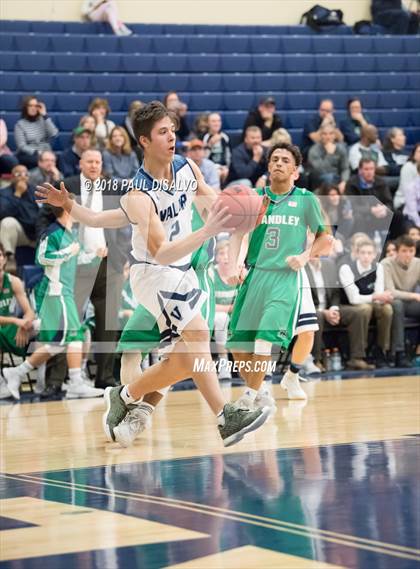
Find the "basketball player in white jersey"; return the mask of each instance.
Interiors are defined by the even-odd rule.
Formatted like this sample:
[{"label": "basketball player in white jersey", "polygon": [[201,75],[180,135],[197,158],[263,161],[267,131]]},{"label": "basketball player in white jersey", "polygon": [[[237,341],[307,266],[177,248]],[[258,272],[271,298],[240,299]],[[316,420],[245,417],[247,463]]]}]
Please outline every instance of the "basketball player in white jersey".
[{"label": "basketball player in white jersey", "polygon": [[[37,194],[40,202],[62,207],[78,221],[88,226],[115,228],[133,224],[132,254],[137,262],[131,267],[130,282],[137,301],[145,306],[156,318],[166,350],[165,359],[149,368],[134,382],[122,387],[106,388],[105,399],[107,408],[103,418],[103,428],[109,440],[116,440],[115,431],[130,409],[138,403],[145,394],[162,389],[191,376],[217,418],[218,428],[225,447],[237,443],[249,432],[261,426],[268,417],[269,409],[263,408],[252,411],[225,402],[212,363],[209,330],[200,312],[205,293],[199,289],[196,275],[189,265],[191,254],[206,240],[224,230],[230,219],[226,209],[214,208],[215,194],[205,183],[197,166],[192,162],[175,154],[176,131],[176,118],[160,102],[154,101],[139,110],[133,120],[133,130],[144,152],[144,161],[135,178],[133,187],[121,198],[121,208],[96,213],[71,201],[63,182],[58,191],[48,183],[38,187]],[[196,232],[191,232],[191,204],[195,194],[197,209],[208,212],[206,224]],[[198,353],[205,363],[203,372],[194,372],[194,358]]]}]

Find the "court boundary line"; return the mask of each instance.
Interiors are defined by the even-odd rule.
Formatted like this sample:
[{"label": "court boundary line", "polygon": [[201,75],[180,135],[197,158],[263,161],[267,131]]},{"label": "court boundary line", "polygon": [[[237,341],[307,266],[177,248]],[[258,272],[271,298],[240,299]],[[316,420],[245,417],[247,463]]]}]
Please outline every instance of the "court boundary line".
[{"label": "court boundary line", "polygon": [[263,517],[251,514],[189,502],[169,498],[157,497],[138,493],[110,490],[106,488],[62,481],[56,481],[45,478],[28,475],[11,475],[0,472],[0,476],[14,480],[30,482],[40,485],[54,486],[66,490],[71,490],[108,496],[115,498],[126,499],[185,510],[206,515],[210,515],[265,528],[281,532],[289,533],[317,540],[325,541],[342,545],[409,560],[420,561],[420,551],[414,548],[381,542],[320,529]]}]

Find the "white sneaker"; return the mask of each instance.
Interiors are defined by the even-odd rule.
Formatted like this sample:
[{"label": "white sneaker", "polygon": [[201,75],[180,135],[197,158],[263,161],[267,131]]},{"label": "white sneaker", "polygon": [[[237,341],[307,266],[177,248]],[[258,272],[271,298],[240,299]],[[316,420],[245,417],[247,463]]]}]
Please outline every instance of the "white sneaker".
[{"label": "white sneaker", "polygon": [[218,358],[217,366],[218,372],[218,377],[219,381],[227,380],[231,380],[232,376],[230,370],[229,362],[227,358]]},{"label": "white sneaker", "polygon": [[4,378],[2,377],[0,377],[0,399],[5,399],[13,397],[10,391]]},{"label": "white sneaker", "polygon": [[287,391],[289,399],[296,400],[306,400],[307,396],[305,392],[302,388],[299,383],[299,378],[298,374],[293,374],[289,369],[284,375],[281,381],[280,385],[283,389]]},{"label": "white sneaker", "polygon": [[83,383],[92,388],[96,387],[95,386],[94,383],[95,383],[93,379],[90,379],[90,378],[86,370],[82,370],[81,373],[81,375]]},{"label": "white sneaker", "polygon": [[136,437],[147,428],[149,428],[151,424],[151,416],[153,412],[153,408],[146,403],[141,403],[135,407],[135,408],[128,412],[124,419],[113,429],[116,443],[117,442],[124,447],[128,447],[132,445]]},{"label": "white sneaker", "polygon": [[65,398],[67,399],[82,398],[102,397],[104,393],[104,389],[100,388],[91,387],[82,381],[78,382],[68,382],[67,387]]},{"label": "white sneaker", "polygon": [[320,374],[322,373],[320,368],[315,365],[314,361],[312,356],[310,354],[303,364],[303,371],[308,375],[316,374]]},{"label": "white sneaker", "polygon": [[255,407],[258,408],[268,407],[270,410],[270,417],[276,413],[277,409],[276,402],[269,390],[266,387],[262,392],[258,392],[258,394],[255,400]]},{"label": "white sneaker", "polygon": [[16,368],[11,367],[9,368],[3,368],[2,374],[7,383],[7,387],[11,394],[14,399],[19,400],[20,398],[20,386],[22,382],[23,377],[16,372]]}]

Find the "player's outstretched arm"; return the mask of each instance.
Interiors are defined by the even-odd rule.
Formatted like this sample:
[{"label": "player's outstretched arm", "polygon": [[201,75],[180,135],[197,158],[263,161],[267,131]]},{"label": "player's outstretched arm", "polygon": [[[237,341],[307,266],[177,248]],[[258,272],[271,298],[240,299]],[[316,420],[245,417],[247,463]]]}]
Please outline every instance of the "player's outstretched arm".
[{"label": "player's outstretched arm", "polygon": [[227,208],[216,206],[210,211],[204,226],[198,230],[182,238],[171,241],[167,240],[164,228],[153,203],[149,196],[139,191],[132,191],[124,197],[124,209],[130,212],[130,218],[137,226],[147,246],[148,251],[155,261],[162,265],[169,265],[193,252],[201,246],[205,241],[224,230],[231,217],[227,212]]},{"label": "player's outstretched arm", "polygon": [[229,249],[228,253],[229,265],[229,269],[228,284],[235,286],[241,282],[241,276],[244,265],[244,263],[248,250],[248,234],[237,231],[230,236],[229,243]]},{"label": "player's outstretched arm", "polygon": [[50,184],[46,183],[41,186],[37,186],[36,193],[38,203],[49,204],[56,207],[60,207],[69,213],[78,222],[91,227],[116,228],[126,227],[130,223],[124,213],[121,209],[115,209],[99,212],[95,212],[90,209],[78,204],[72,199],[63,182],[61,182],[59,190]]}]

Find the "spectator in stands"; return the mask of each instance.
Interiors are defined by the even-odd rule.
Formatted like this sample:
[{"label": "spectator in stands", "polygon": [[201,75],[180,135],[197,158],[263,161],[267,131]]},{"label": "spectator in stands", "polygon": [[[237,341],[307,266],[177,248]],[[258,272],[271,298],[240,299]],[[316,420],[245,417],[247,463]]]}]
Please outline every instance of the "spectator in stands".
[{"label": "spectator in stands", "polygon": [[317,367],[322,369],[322,347],[323,333],[325,329],[333,329],[340,324],[347,328],[349,336],[350,358],[348,364],[352,369],[369,370],[375,367],[365,362],[366,352],[364,338],[364,331],[367,327],[370,319],[370,310],[363,305],[357,306],[352,306],[345,304],[340,304],[340,294],[337,271],[335,264],[332,260],[325,258],[312,260],[306,265],[306,269],[317,313],[319,329],[315,334],[314,345],[312,353]]},{"label": "spectator in stands", "polygon": [[73,145],[60,154],[58,164],[60,172],[61,171],[64,178],[80,174],[80,159],[83,153],[84,152],[92,147],[92,132],[85,127],[79,126],[73,130]]},{"label": "spectator in stands", "polygon": [[82,16],[93,22],[108,22],[116,36],[129,36],[133,33],[119,18],[118,13],[118,9],[116,4],[116,0],[84,0],[82,7]]},{"label": "spectator in stands", "polygon": [[369,234],[362,232],[356,232],[352,234],[350,239],[346,244],[349,245],[350,249],[344,253],[344,254],[339,260],[339,266],[344,263],[348,263],[352,262],[356,260],[356,255],[358,243],[365,240],[369,240]]},{"label": "spectator in stands", "polygon": [[107,140],[112,130],[115,126],[115,123],[107,118],[111,110],[108,101],[105,99],[96,97],[90,104],[88,111],[90,115],[94,117],[96,124],[95,133],[100,149],[105,148]]},{"label": "spectator in stands", "polygon": [[404,195],[404,202],[403,213],[408,219],[410,224],[414,223],[415,225],[420,226],[420,163],[417,166],[417,176],[413,182],[408,186],[404,187],[403,191]]},{"label": "spectator in stands", "polygon": [[369,123],[369,119],[363,110],[361,101],[357,98],[351,98],[347,104],[347,115],[345,119],[340,122],[340,129],[344,135],[344,140],[348,145],[352,145],[360,141],[361,133],[361,129]]},{"label": "spectator in stands", "polygon": [[385,287],[391,291],[394,298],[393,309],[396,314],[394,321],[392,333],[393,337],[393,344],[395,351],[395,365],[398,367],[404,367],[411,366],[405,355],[404,317],[414,318],[420,325],[420,293],[419,289],[420,277],[420,259],[415,257],[416,249],[416,243],[409,237],[405,235],[397,239],[396,243],[397,253],[395,257],[387,257],[381,261],[384,272]]},{"label": "spectator in stands", "polygon": [[411,226],[406,234],[415,242],[416,246],[416,257],[420,257],[420,227],[418,226]]},{"label": "spectator in stands", "polygon": [[278,129],[282,127],[282,122],[277,113],[276,112],[276,103],[274,98],[270,96],[266,97],[263,97],[259,102],[258,106],[254,109],[250,110],[244,124],[242,136],[242,140],[244,141],[246,129],[250,126],[257,126],[261,129],[263,141],[265,146],[269,146],[271,144],[270,140],[274,132]]},{"label": "spectator in stands", "polygon": [[203,141],[199,139],[192,139],[188,144],[187,156],[196,163],[204,177],[205,182],[216,190],[220,190],[220,180],[218,171],[216,165],[210,160],[205,157],[205,146]]},{"label": "spectator in stands", "polygon": [[7,126],[4,120],[0,118],[0,174],[6,174],[10,173],[14,166],[18,165],[19,162],[7,145],[8,135]]},{"label": "spectator in stands", "polygon": [[163,103],[166,108],[174,112],[178,118],[179,125],[176,133],[179,140],[182,141],[186,140],[190,134],[190,128],[188,124],[187,116],[188,108],[186,104],[180,100],[178,95],[176,91],[170,91],[164,96]]},{"label": "spectator in stands", "polygon": [[258,179],[262,176],[266,174],[267,168],[266,150],[262,143],[262,136],[260,128],[255,126],[249,126],[246,131],[244,142],[233,149],[231,163],[227,180],[227,184],[242,183],[253,188]]},{"label": "spectator in stands", "polygon": [[95,134],[96,124],[95,118],[91,115],[88,114],[83,116],[80,118],[78,127],[79,126],[83,127],[91,132],[91,144],[89,148],[95,148],[95,149],[99,148],[99,145]]},{"label": "spectator in stands", "polygon": [[58,134],[58,130],[52,120],[47,114],[46,105],[31,94],[23,99],[22,104],[21,118],[17,122],[14,129],[14,134],[17,151],[16,154],[20,164],[26,165],[29,169],[37,167],[39,153],[44,150],[51,150],[51,140]]},{"label": "spectator in stands", "polygon": [[208,131],[209,126],[208,123],[209,113],[200,113],[195,119],[193,127],[193,131],[192,135],[196,138],[203,139],[205,135]]},{"label": "spectator in stands", "polygon": [[[348,302],[352,306],[366,305],[366,310],[370,309],[370,315],[375,317],[377,334],[375,348],[376,367],[384,367],[388,365],[386,355],[391,346],[391,330],[393,314],[392,307],[393,296],[390,290],[385,290],[383,267],[375,261],[377,253],[374,244],[370,239],[358,242],[355,261],[342,264],[339,270],[339,279]],[[367,347],[369,321],[366,321],[363,340]]]},{"label": "spectator in stands", "polygon": [[275,130],[272,135],[270,141],[270,147],[275,146],[273,145],[283,143],[292,144],[292,139],[288,131],[284,128],[280,128],[276,130]]},{"label": "spectator in stands", "polygon": [[349,153],[349,161],[351,170],[354,172],[358,169],[361,158],[368,158],[374,161],[376,165],[376,173],[380,175],[385,175],[387,172],[387,163],[381,149],[378,144],[378,129],[373,125],[369,124],[362,127],[360,141],[351,146]]},{"label": "spectator in stands", "polygon": [[29,172],[29,184],[33,186],[40,185],[46,182],[53,184],[61,180],[63,177],[62,173],[56,168],[56,155],[51,151],[44,151],[39,154],[38,167]]},{"label": "spectator in stands", "polygon": [[419,14],[406,8],[401,0],[372,0],[371,9],[374,23],[384,27],[388,33],[399,35],[412,34],[417,34],[419,30]]},{"label": "spectator in stands", "polygon": [[387,241],[384,248],[385,253],[385,257],[388,257],[395,258],[396,254],[396,246],[394,241]]},{"label": "spectator in stands", "polygon": [[395,127],[387,131],[383,144],[383,153],[388,165],[386,175],[398,177],[400,176],[401,169],[407,161],[409,157],[408,153],[405,149],[406,143],[406,137],[403,129]]},{"label": "spectator in stands", "polygon": [[367,232],[371,238],[376,230],[382,232],[387,231],[392,217],[392,198],[391,193],[384,180],[376,175],[376,162],[371,158],[361,158],[359,165],[358,173],[352,176],[346,184],[345,195],[350,196],[375,196],[380,203],[374,203],[374,200],[353,200],[354,231],[362,231]]},{"label": "spectator in stands", "polygon": [[0,191],[0,241],[4,246],[8,260],[8,269],[10,273],[16,267],[14,257],[17,246],[35,246],[35,223],[38,215],[39,209],[35,199],[34,188],[29,185],[29,179],[27,167],[23,165],[16,165],[12,171],[12,175],[11,186],[5,188]]},{"label": "spectator in stands", "polygon": [[317,193],[321,198],[322,207],[328,218],[329,222],[337,231],[333,231],[335,237],[347,239],[351,236],[354,221],[351,203],[346,197],[341,194],[337,185],[332,185],[324,184]]},{"label": "spectator in stands", "polygon": [[208,118],[208,132],[204,135],[203,142],[208,148],[208,158],[215,164],[218,171],[221,183],[223,184],[227,177],[229,171],[229,167],[231,159],[231,155],[230,140],[228,135],[222,131],[222,120],[219,113],[211,113]]},{"label": "spectator in stands", "polygon": [[399,186],[394,197],[394,209],[401,209],[405,204],[405,200],[410,191],[412,185],[416,180],[418,176],[418,168],[420,164],[420,143],[417,143],[413,149],[411,154],[408,160],[401,169]]},{"label": "spectator in stands", "polygon": [[123,126],[127,132],[130,140],[131,146],[136,155],[140,164],[143,160],[143,154],[142,150],[135,137],[132,125],[132,120],[135,113],[144,106],[143,102],[139,100],[135,100],[130,103],[126,117],[125,117]]},{"label": "spectator in stands", "polygon": [[315,143],[320,142],[320,127],[322,126],[329,125],[333,127],[335,131],[335,140],[341,143],[344,139],[342,132],[338,129],[334,114],[334,105],[332,100],[328,99],[323,99],[320,103],[318,113],[306,122],[304,126],[302,144],[302,150],[305,157],[306,157],[310,147]]},{"label": "spectator in stands", "polygon": [[323,184],[336,184],[341,194],[344,192],[346,183],[350,176],[350,172],[346,149],[344,144],[335,142],[335,128],[329,124],[325,124],[320,127],[319,131],[320,137],[320,141],[315,143],[309,150],[307,162],[310,174],[311,184],[311,188],[318,188]]},{"label": "spectator in stands", "polygon": [[110,137],[106,145],[106,150],[103,151],[103,159],[104,171],[111,177],[119,180],[130,179],[135,175],[139,167],[139,163],[136,154],[133,152],[127,132],[123,127],[115,126],[111,132]]}]

